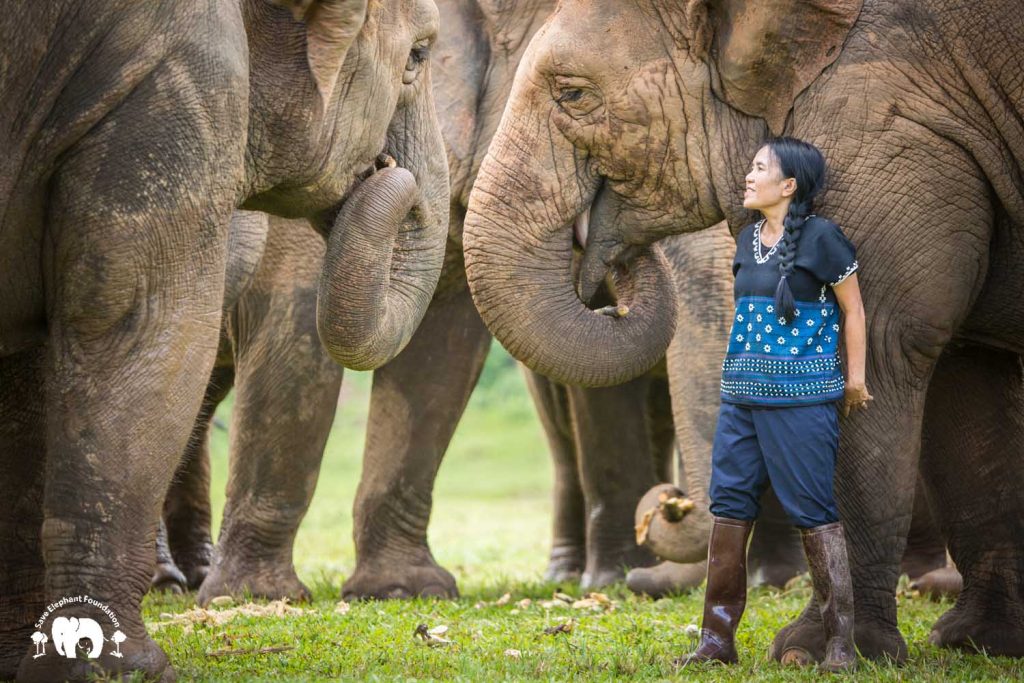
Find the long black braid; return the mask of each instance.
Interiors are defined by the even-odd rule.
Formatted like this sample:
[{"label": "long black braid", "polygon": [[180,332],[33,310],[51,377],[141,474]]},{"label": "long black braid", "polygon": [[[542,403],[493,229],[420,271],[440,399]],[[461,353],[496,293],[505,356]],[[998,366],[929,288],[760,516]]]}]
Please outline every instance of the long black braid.
[{"label": "long black braid", "polygon": [[794,270],[798,244],[803,227],[809,215],[813,212],[814,200],[824,187],[826,176],[826,166],[822,153],[812,144],[791,137],[781,137],[768,140],[766,144],[779,164],[783,179],[794,178],[796,182],[796,189],[783,222],[784,231],[779,251],[779,266],[780,278],[775,294],[775,307],[777,312],[788,323],[794,318],[796,309],[795,301],[788,281]]}]

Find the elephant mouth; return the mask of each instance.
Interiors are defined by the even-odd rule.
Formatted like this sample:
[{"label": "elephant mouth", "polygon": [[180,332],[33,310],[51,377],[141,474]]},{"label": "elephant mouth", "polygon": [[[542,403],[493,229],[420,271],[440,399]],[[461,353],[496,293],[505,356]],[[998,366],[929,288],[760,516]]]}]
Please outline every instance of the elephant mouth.
[{"label": "elephant mouth", "polygon": [[354,178],[338,202],[318,216],[314,222],[315,226],[325,237],[329,236],[338,216],[347,203],[350,197],[355,194],[364,181],[386,168],[396,168],[398,164],[397,160],[390,154],[382,151],[375,157],[373,161],[362,170],[354,174]]}]

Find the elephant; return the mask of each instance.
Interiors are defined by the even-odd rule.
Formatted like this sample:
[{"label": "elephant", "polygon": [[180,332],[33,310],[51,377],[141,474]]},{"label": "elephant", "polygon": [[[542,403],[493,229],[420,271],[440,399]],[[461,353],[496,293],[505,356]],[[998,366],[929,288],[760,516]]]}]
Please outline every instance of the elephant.
[{"label": "elephant", "polygon": [[[336,409],[344,369],[332,360],[318,339],[316,328],[317,285],[325,251],[322,237],[305,221],[269,216],[260,212],[236,211],[232,219],[223,324],[217,357],[193,431],[164,502],[161,532],[157,538],[157,564],[151,585],[176,592],[198,588],[197,601],[204,606],[216,595],[249,593],[257,597],[308,599],[311,593],[295,574],[292,556],[295,535],[315,489],[320,462]],[[233,386],[237,392],[231,418],[231,462],[226,505],[216,554],[210,538],[211,509],[207,437],[214,411]]]},{"label": "elephant", "polygon": [[[19,5],[0,20],[3,141],[0,318],[0,494],[12,501],[0,518],[0,679],[81,680],[100,670],[172,680],[175,671],[143,626],[139,604],[152,576],[160,505],[194,426],[216,357],[225,287],[228,229],[232,210],[241,208],[310,221],[327,241],[317,297],[317,333],[331,357],[349,367],[376,367],[401,350],[422,317],[441,271],[448,196],[446,160],[430,90],[429,49],[438,29],[437,10],[431,1],[301,0],[282,6],[262,0],[201,0],[191,3],[62,0]],[[44,606],[67,595],[89,595],[115,612],[127,639],[118,657],[105,654],[89,662],[31,655],[29,634]],[[341,115],[350,96],[387,102],[395,117],[354,117]],[[378,168],[382,153],[396,160],[397,168]],[[389,65],[366,71],[367,62]]]},{"label": "elephant", "polygon": [[[486,325],[516,358],[557,381],[594,386],[622,382],[656,364],[673,337],[674,299],[667,260],[656,241],[672,234],[699,231],[726,219],[734,235],[751,217],[740,210],[744,172],[766,136],[783,132],[816,143],[829,160],[833,183],[819,210],[837,221],[858,248],[869,332],[868,383],[876,396],[872,409],[844,420],[835,482],[839,507],[846,526],[855,596],[857,647],[866,658],[905,661],[908,649],[897,625],[895,590],[910,519],[919,458],[926,489],[964,586],[954,606],[934,625],[929,638],[936,645],[1024,656],[1024,472],[1017,457],[1024,445],[1024,382],[1019,284],[1024,278],[1024,186],[1020,171],[1024,158],[1024,83],[1014,76],[1024,67],[1024,29],[1011,3],[986,0],[968,7],[946,0],[912,3],[773,0],[755,6],[736,0],[660,1],[563,0],[525,52],[509,102],[474,183],[465,218],[464,255],[471,295]],[[823,633],[814,602],[775,636],[771,656],[789,662],[806,662],[823,657]],[[587,307],[593,293],[610,271],[621,301],[615,308]],[[571,265],[574,242],[584,251],[576,276]],[[587,213],[590,227],[583,240],[573,226]]]},{"label": "elephant", "polygon": [[[454,577],[437,564],[426,541],[432,491],[437,470],[483,366],[492,339],[470,300],[461,255],[463,215],[483,156],[503,110],[520,59],[531,37],[555,6],[554,1],[499,3],[488,0],[439,0],[444,31],[436,47],[435,97],[447,147],[451,179],[451,220],[445,270],[431,306],[409,345],[395,360],[375,371],[362,475],[353,510],[357,566],[341,590],[344,598],[458,594]],[[545,577],[553,582],[581,579],[582,586],[593,589],[622,579],[625,567],[653,564],[654,556],[636,545],[631,513],[641,493],[667,475],[674,435],[694,458],[709,457],[710,446],[705,395],[717,393],[717,379],[694,381],[698,357],[720,363],[722,351],[716,336],[714,345],[689,346],[670,361],[688,376],[676,386],[670,406],[665,367],[616,388],[592,389],[560,385],[527,371],[527,382],[551,450],[555,473],[553,543]],[[752,567],[767,582],[782,584],[803,566],[788,527],[766,521],[757,531]],[[703,263],[713,236],[681,237],[680,257]],[[706,270],[714,285],[693,279],[684,283],[685,297],[713,285],[722,296],[730,296],[731,286],[716,270]],[[717,239],[731,241],[722,227]],[[417,410],[396,410],[409,404]]]},{"label": "elephant", "polygon": [[[314,297],[300,284],[316,278],[315,245],[283,242],[279,234],[301,235],[301,227],[278,229],[272,217],[269,240],[257,213],[236,212],[231,225],[225,320],[216,365],[187,450],[165,502],[153,586],[178,591],[198,588],[200,605],[219,595],[249,593],[261,597],[303,599],[310,593],[294,574],[292,547],[298,524],[307,508],[336,401],[340,373],[300,329],[312,317]],[[434,475],[477,379],[491,339],[470,301],[461,262],[461,225],[453,218],[444,275],[423,323],[407,351],[375,373],[362,487],[355,503],[357,566],[342,592],[348,597],[404,597],[412,595],[456,595],[454,578],[434,562],[425,540]],[[554,2],[497,6],[474,2],[441,2],[442,23],[448,28],[435,47],[434,88],[453,172],[453,210],[459,216],[474,173],[472,154],[484,149],[502,108],[522,48]],[[608,434],[593,428],[586,462],[604,468],[621,461],[623,471],[647,474],[628,488],[598,472],[591,480],[612,490],[589,494],[606,512],[592,524],[591,568],[584,581],[599,585],[621,577],[623,564],[651,563],[653,556],[635,545],[629,511],[639,494],[658,479],[651,464],[644,412],[630,405],[638,388],[603,391],[603,405],[620,416],[629,411],[636,428],[625,435],[621,419]],[[232,418],[231,490],[215,558],[210,539],[209,479],[206,434],[214,408],[232,386],[233,364],[240,355],[248,358],[249,392],[259,396],[259,402],[237,401]],[[585,521],[556,513],[556,538],[549,579],[576,578],[585,559]],[[573,436],[556,447],[556,473],[567,471],[559,456],[567,453],[572,489],[555,498],[560,511],[565,500],[582,501]],[[546,427],[571,414],[565,389],[560,390],[564,406],[537,405]],[[466,76],[465,68],[481,68],[480,54],[488,54],[487,75]],[[568,547],[561,529],[568,523],[581,542]],[[257,331],[250,340],[238,339],[233,326]],[[396,399],[419,407],[417,411],[395,412]],[[672,442],[669,424],[660,447],[665,458]],[[663,377],[659,399],[663,415],[669,412]],[[247,286],[272,303],[256,306]],[[272,256],[277,265],[269,272],[258,263]],[[490,106],[467,112],[478,97]],[[308,404],[305,422],[296,413],[300,403]],[[583,395],[575,403],[582,406],[596,399]],[[279,365],[293,370],[283,382]],[[647,466],[629,469],[629,461],[643,461]],[[246,292],[237,304],[233,291]],[[235,323],[242,310],[248,321]]]},{"label": "elephant", "polygon": [[90,645],[86,654],[89,659],[96,659],[102,651],[104,640],[102,629],[98,622],[90,618],[65,617],[61,616],[54,619],[51,629],[52,640],[58,654],[70,659],[76,659],[80,640],[88,640]]}]

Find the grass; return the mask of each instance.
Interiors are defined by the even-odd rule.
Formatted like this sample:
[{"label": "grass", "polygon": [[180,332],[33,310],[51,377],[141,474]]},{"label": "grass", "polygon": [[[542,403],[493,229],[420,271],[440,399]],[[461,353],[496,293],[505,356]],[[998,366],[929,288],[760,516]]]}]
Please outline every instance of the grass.
[{"label": "grass", "polygon": [[[540,582],[549,542],[551,472],[546,446],[519,373],[504,353],[495,349],[439,474],[429,538],[437,560],[455,574],[464,597],[455,601],[424,600],[351,604],[337,609],[340,585],[355,563],[351,537],[351,504],[358,481],[370,380],[364,373],[347,374],[338,418],[327,446],[316,496],[296,540],[296,565],[300,576],[313,590],[315,600],[300,613],[275,617],[242,615],[222,624],[191,622],[163,624],[193,606],[191,596],[149,595],[144,606],[144,618],[178,670],[179,680],[545,680],[816,680],[818,672],[783,669],[767,658],[767,650],[775,631],[800,612],[811,591],[805,581],[787,592],[765,589],[752,590],[739,636],[741,663],[734,667],[676,671],[671,662],[694,644],[686,626],[698,623],[704,592],[656,601],[633,596],[620,587],[607,593],[613,604],[580,609],[551,597],[556,590],[582,598],[576,586],[556,586]],[[930,626],[951,605],[901,596],[899,623],[910,646],[910,662],[901,668],[865,663],[855,678],[863,680],[1022,680],[1024,662],[939,650],[926,642]],[[214,509],[222,508],[227,458],[227,433],[215,429],[212,444]],[[438,637],[452,642],[430,644],[414,634],[419,626],[448,628]],[[571,632],[544,633],[572,619]]]}]

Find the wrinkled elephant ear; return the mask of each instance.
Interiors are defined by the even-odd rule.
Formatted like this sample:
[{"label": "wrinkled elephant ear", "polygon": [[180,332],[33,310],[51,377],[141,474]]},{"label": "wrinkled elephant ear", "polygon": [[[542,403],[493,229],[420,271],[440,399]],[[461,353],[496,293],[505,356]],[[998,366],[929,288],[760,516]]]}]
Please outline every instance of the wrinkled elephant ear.
[{"label": "wrinkled elephant ear", "polygon": [[330,99],[338,74],[352,43],[365,22],[368,0],[271,0],[275,4],[290,8],[296,20],[304,21],[307,26],[307,60],[313,77],[325,105]]},{"label": "wrinkled elephant ear", "polygon": [[860,12],[864,0],[712,0],[708,17],[714,32],[711,49],[711,60],[717,68],[719,95],[731,105],[748,114],[764,118],[775,135],[781,133],[788,113],[796,97],[841,53],[842,45]]}]

